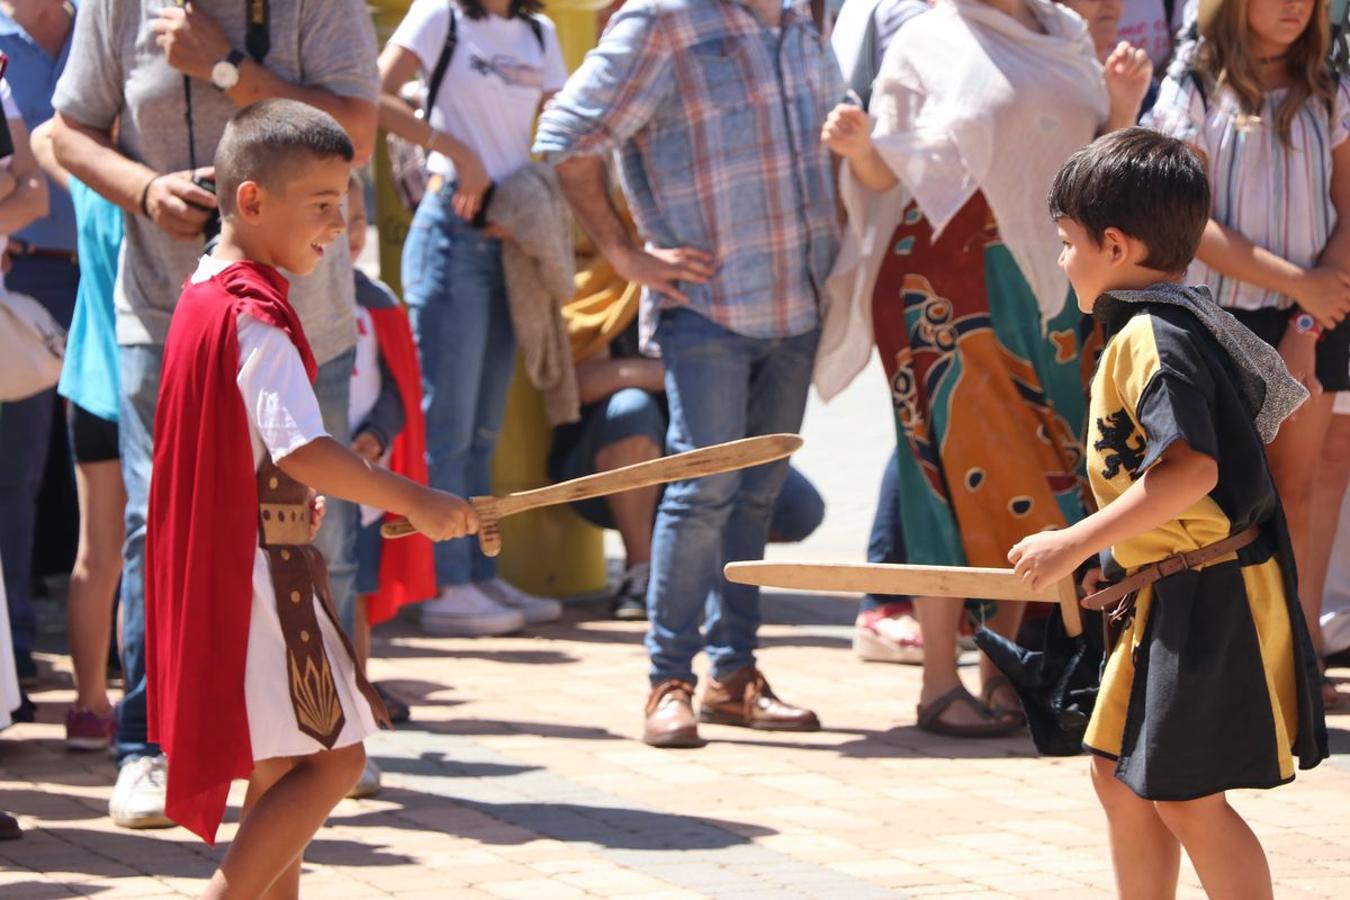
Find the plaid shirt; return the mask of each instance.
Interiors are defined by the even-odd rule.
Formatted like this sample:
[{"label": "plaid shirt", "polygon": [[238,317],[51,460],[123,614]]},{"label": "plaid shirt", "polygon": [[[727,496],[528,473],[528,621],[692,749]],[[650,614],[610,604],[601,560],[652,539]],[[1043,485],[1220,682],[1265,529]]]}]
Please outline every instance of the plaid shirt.
[{"label": "plaid shirt", "polygon": [[[764,26],[741,0],[630,0],[614,15],[600,41],[541,116],[534,150],[555,163],[574,155],[601,154],[619,149],[622,182],[638,227],[651,247],[693,246],[713,253],[717,272],[706,285],[681,284],[693,308],[732,332],[757,339],[800,335],[817,327],[819,299],[838,250],[839,230],[830,157],[819,138],[825,115],[847,92],[832,51],[821,38],[805,2],[784,7],[779,34]],[[644,292],[643,338],[651,337],[657,301]]]}]

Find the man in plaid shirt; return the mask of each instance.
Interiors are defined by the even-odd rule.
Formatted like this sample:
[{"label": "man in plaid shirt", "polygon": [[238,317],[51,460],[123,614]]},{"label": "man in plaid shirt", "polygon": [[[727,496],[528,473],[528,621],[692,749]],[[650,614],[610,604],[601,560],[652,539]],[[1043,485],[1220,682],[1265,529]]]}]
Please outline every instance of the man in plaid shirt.
[{"label": "man in plaid shirt", "polygon": [[[831,162],[818,137],[827,114],[847,91],[836,62],[805,3],[780,0],[630,0],[614,15],[599,43],[541,117],[534,149],[554,163],[577,218],[620,275],[643,285],[643,343],[660,347],[671,417],[666,449],[677,452],[758,434],[799,430],[819,334],[819,307],[825,280],[836,255],[839,233]],[[819,729],[815,714],[779,701],[756,668],[759,590],[723,581],[721,562],[762,558],[772,504],[787,470],[787,460],[755,469],[674,484],[664,492],[655,528],[648,597],[651,694],[646,705],[645,742],[662,747],[701,746],[692,704],[694,655],[705,645],[712,668],[699,713],[701,720],[771,730]],[[622,184],[646,246],[635,244],[609,198],[605,157],[618,150]]]}]

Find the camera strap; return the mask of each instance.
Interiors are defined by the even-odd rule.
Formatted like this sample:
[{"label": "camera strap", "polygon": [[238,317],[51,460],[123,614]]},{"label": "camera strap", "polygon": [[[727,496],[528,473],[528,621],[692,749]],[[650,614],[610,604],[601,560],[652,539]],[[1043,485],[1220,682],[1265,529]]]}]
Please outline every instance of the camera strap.
[{"label": "camera strap", "polygon": [[[270,0],[244,0],[246,25],[245,46],[249,56],[261,64],[270,49]],[[184,74],[183,79],[185,103],[185,118],[188,135],[189,168],[195,172],[197,165],[191,84],[191,78]],[[188,4],[188,0],[176,0],[178,6],[185,8]]]}]

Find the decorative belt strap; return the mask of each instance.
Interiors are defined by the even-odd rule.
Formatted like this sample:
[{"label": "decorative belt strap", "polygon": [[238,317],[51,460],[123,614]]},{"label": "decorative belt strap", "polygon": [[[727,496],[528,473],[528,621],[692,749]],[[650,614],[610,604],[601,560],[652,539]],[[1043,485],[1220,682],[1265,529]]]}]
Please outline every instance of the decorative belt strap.
[{"label": "decorative belt strap", "polygon": [[[298,729],[330,750],[347,722],[325,648],[313,599],[315,595],[339,637],[356,673],[357,686],[378,722],[386,726],[390,724],[385,706],[356,663],[355,654],[333,610],[326,566],[320,553],[308,543],[308,506],[296,503],[297,498],[308,496],[308,489],[285,474],[268,457],[258,471],[260,545],[267,555],[286,652],[288,688]],[[305,510],[303,518],[294,514],[297,507]]]},{"label": "decorative belt strap", "polygon": [[1190,551],[1174,555],[1148,565],[1118,582],[1083,599],[1080,604],[1086,609],[1100,611],[1112,606],[1122,598],[1162,579],[1189,569],[1193,569],[1233,553],[1253,543],[1260,536],[1259,526],[1252,525],[1243,531],[1215,543]]}]

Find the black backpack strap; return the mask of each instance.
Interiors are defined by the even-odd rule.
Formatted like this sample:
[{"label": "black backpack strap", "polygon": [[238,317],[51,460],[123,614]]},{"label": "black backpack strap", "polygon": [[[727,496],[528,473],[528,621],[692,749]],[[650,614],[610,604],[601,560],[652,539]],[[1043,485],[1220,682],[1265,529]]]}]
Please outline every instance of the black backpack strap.
[{"label": "black backpack strap", "polygon": [[520,16],[529,26],[539,46],[541,52],[545,52],[545,41],[543,27],[542,23],[533,15],[526,13],[521,13]]},{"label": "black backpack strap", "polygon": [[445,42],[428,82],[428,88],[424,103],[424,116],[429,118],[431,110],[445,76],[457,43],[457,28],[458,20],[457,5],[452,1],[449,5],[449,20]]},{"label": "black backpack strap", "polygon": [[1208,110],[1208,100],[1206,88],[1203,79],[1194,68],[1185,70],[1184,78],[1193,84],[1200,99],[1202,106],[1202,111],[1207,114]]}]

